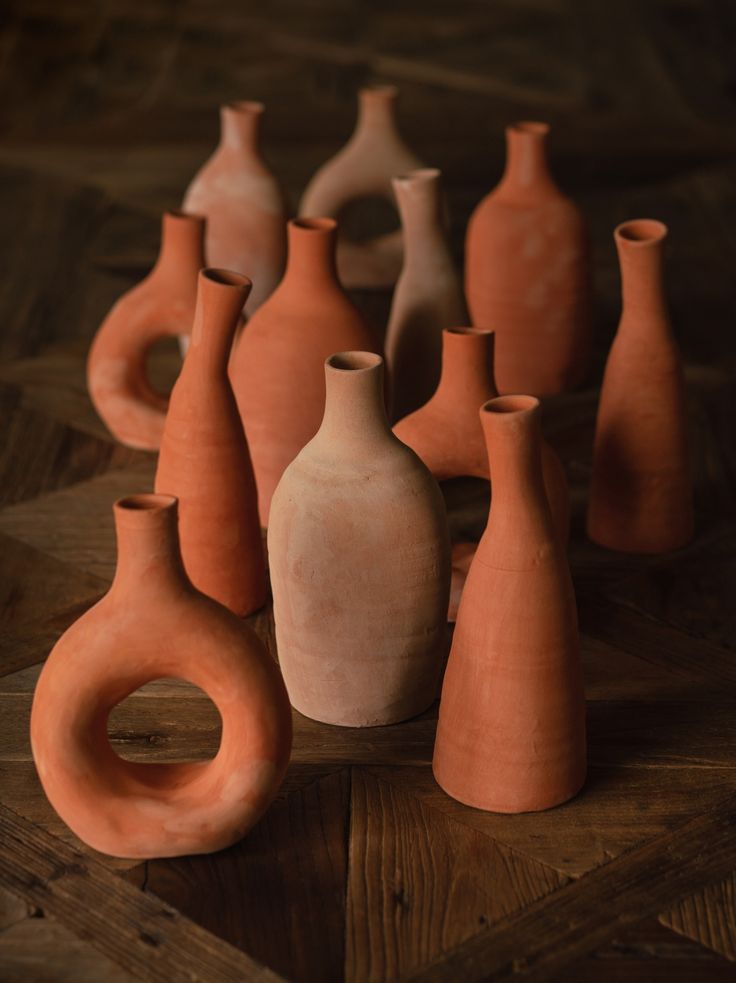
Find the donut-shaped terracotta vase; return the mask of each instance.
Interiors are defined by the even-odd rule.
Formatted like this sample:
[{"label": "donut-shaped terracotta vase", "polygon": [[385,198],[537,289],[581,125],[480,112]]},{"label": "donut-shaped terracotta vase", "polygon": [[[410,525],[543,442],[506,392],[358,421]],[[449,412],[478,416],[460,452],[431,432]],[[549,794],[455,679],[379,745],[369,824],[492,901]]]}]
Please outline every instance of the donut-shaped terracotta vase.
[{"label": "donut-shaped terracotta vase", "polygon": [[[276,795],[288,764],[291,745],[291,711],[280,672],[253,630],[225,608],[196,590],[186,576],[180,556],[176,524],[177,499],[163,495],[138,495],[118,501],[114,508],[118,540],[118,565],[111,591],[66,631],[49,656],[36,687],[31,718],[31,742],[37,771],[50,803],[73,832],[93,849],[118,857],[141,859],[210,852],[224,848],[241,838],[255,823]],[[177,763],[132,762],[118,757],[109,741],[106,722],[112,709],[143,684],[161,677],[181,677],[200,687],[215,704],[223,720],[219,752],[210,761]]]},{"label": "donut-shaped terracotta vase", "polygon": [[161,248],[156,264],[143,281],[124,294],[112,307],[95,336],[88,356],[87,379],[89,394],[98,414],[116,439],[127,446],[144,450],[158,450],[161,441],[169,397],[156,391],[148,379],[146,364],[147,354],[155,342],[167,337],[188,336],[194,319],[198,272],[205,266],[204,249],[205,219],[201,216],[179,212],[168,212],[163,215]]},{"label": "donut-shaped terracotta vase", "polygon": [[[383,198],[396,208],[392,179],[395,175],[421,168],[422,164],[404,142],[396,125],[395,110],[398,91],[393,85],[362,89],[359,93],[359,110],[356,128],[346,145],[316,172],[303,194],[299,207],[300,216],[327,216],[340,219],[346,208],[360,199]],[[341,231],[337,253],[337,265],[340,279],[345,288],[382,288],[394,285],[401,270],[403,258],[403,235],[400,228],[359,242]]]}]

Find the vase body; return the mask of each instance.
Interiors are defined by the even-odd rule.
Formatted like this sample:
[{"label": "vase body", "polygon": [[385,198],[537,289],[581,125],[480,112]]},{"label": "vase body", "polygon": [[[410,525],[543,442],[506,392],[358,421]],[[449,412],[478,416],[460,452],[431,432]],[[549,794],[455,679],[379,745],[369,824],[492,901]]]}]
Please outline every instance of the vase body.
[{"label": "vase body", "polygon": [[556,535],[542,480],[538,402],[530,397],[508,396],[489,401],[481,412],[493,478],[493,495],[488,524],[471,565],[460,606],[442,692],[433,768],[438,783],[454,798],[474,807],[497,812],[535,811],[551,807],[573,796],[583,784],[586,769],[585,710],[574,594],[565,555]]},{"label": "vase body", "polygon": [[336,351],[352,349],[376,350],[375,341],[366,323],[340,286],[335,269],[336,222],[330,219],[307,219],[289,222],[289,259],[284,279],[268,301],[249,322],[236,347],[231,364],[231,378],[252,455],[258,491],[261,524],[267,527],[271,497],[286,467],[316,432],[322,419],[325,395],[324,360]]},{"label": "vase body", "polygon": [[641,553],[659,553],[682,546],[692,538],[694,526],[692,488],[687,441],[686,403],[680,358],[672,333],[663,288],[663,245],[668,230],[662,223],[644,219],[627,222],[616,229],[615,236],[621,269],[623,302],[620,324],[606,364],[597,417],[592,481],[588,514],[588,533],[595,542],[613,549]]},{"label": "vase body", "polygon": [[87,382],[89,394],[97,412],[112,434],[123,444],[141,450],[157,450],[162,436],[168,397],[154,390],[147,377],[146,356],[153,344],[162,338],[180,336],[190,331],[194,315],[198,271],[205,265],[204,252],[205,220],[200,216],[178,212],[168,212],[163,215],[161,248],[156,264],[144,280],[126,293],[113,305],[94,338],[87,361]]},{"label": "vase body", "polygon": [[[480,407],[497,394],[494,381],[494,332],[470,328],[450,328],[442,331],[442,368],[440,382],[434,394],[421,408],[398,422],[394,427],[395,435],[415,451],[438,481],[464,476],[492,479],[483,431],[478,415]],[[569,492],[563,465],[554,450],[541,438],[543,478],[556,529],[562,544],[567,544],[569,529]]]},{"label": "vase body", "polygon": [[360,351],[331,356],[326,365],[327,395],[324,418],[318,433],[287,468],[273,498],[268,542],[278,656],[292,705],[307,716],[327,723],[358,727],[394,723],[422,712],[436,697],[445,648],[445,627],[450,575],[449,537],[443,500],[436,483],[418,457],[392,435],[386,419],[382,389],[381,357]]},{"label": "vase body", "polygon": [[174,495],[179,499],[179,530],[182,554],[187,573],[195,587],[241,616],[251,614],[265,603],[267,592],[265,562],[258,512],[256,486],[247,442],[228,374],[228,363],[233,339],[250,285],[248,278],[227,271],[207,269],[200,272],[198,300],[189,347],[180,376],[172,392],[161,445],[155,481],[155,492]]},{"label": "vase body", "polygon": [[[52,806],[78,837],[94,849],[119,857],[142,858],[175,856],[219,850],[236,841],[256,822],[276,794],[288,764],[291,742],[291,715],[280,672],[253,631],[223,607],[195,590],[186,576],[179,553],[176,525],[176,500],[167,496],[143,495],[123,499],[115,505],[119,565],[110,592],[68,629],[51,652],[37,684],[31,718],[31,741],[38,774]],[[144,763],[121,759],[112,749],[106,732],[110,710],[146,682],[163,677],[182,677],[203,689],[217,706],[223,721],[222,740],[216,756],[208,762]]]},{"label": "vase body", "polygon": [[450,251],[444,224],[444,214],[439,171],[435,169],[421,169],[393,178],[393,184],[400,215],[404,241],[404,256],[402,269],[394,291],[386,337],[385,348],[392,398],[393,419],[399,419],[424,404],[435,391],[440,377],[442,330],[467,322],[462,288]]},{"label": "vase body", "polygon": [[184,198],[184,207],[207,216],[207,254],[210,265],[245,273],[254,284],[246,304],[246,313],[249,317],[271,293],[281,277],[285,260],[287,207],[283,191],[261,156],[259,148],[259,128],[264,107],[261,103],[242,101],[224,105],[220,110],[221,136],[219,145],[191,182]]},{"label": "vase body", "polygon": [[[339,218],[346,207],[357,200],[374,197],[384,198],[393,204],[392,177],[421,167],[419,160],[406,145],[399,134],[395,117],[395,105],[398,92],[392,85],[360,90],[357,126],[345,147],[318,170],[304,191],[299,207],[300,216],[324,215]],[[397,230],[359,242],[341,233],[337,256],[340,279],[348,288],[393,286],[400,272],[403,251],[401,230]]]},{"label": "vase body", "polygon": [[591,307],[588,241],[583,219],[575,205],[560,192],[551,177],[546,164],[544,142],[548,127],[540,123],[519,123],[507,128],[507,165],[501,182],[474,210],[466,233],[466,296],[473,325],[496,331],[496,382],[501,393],[553,394],[575,387],[584,379],[589,363],[591,343]]}]

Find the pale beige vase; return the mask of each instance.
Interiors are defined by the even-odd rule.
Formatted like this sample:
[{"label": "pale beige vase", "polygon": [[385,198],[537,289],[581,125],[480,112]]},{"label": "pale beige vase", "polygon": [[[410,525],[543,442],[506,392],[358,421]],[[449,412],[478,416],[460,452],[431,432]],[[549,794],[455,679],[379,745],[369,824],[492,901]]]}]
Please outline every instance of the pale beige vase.
[{"label": "pale beige vase", "polygon": [[416,715],[428,707],[436,697],[445,650],[446,617],[450,576],[450,543],[444,504],[437,484],[419,458],[390,432],[383,404],[381,357],[364,351],[333,355],[326,361],[326,408],[321,428],[285,471],[272,500],[268,540],[278,656],[292,705],[306,716],[328,723],[354,727],[394,723]]}]

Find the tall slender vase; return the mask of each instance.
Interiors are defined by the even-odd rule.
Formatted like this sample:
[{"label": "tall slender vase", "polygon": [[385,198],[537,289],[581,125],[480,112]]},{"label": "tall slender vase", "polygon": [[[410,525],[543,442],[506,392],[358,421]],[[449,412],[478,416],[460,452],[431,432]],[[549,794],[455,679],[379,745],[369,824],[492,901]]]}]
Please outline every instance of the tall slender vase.
[{"label": "tall slender vase", "polygon": [[220,142],[213,154],[194,177],[184,197],[184,207],[207,215],[207,256],[212,266],[245,272],[252,281],[253,288],[246,304],[246,315],[251,316],[275,288],[283,271],[286,247],[285,226],[288,208],[281,186],[268,167],[260,153],[259,134],[264,107],[260,102],[240,101],[223,105],[220,110],[221,130]]},{"label": "tall slender vase", "polygon": [[442,690],[433,765],[435,777],[444,790],[459,801],[484,810],[512,813],[545,809],[570,799],[581,787],[586,773],[585,712],[574,592],[565,556],[554,528],[542,478],[538,400],[528,396],[505,396],[491,400],[480,410],[493,479],[493,497],[487,527],[472,563],[463,594]]},{"label": "tall slender vase", "polygon": [[400,418],[424,404],[436,389],[440,376],[442,330],[467,321],[462,286],[451,255],[445,227],[444,201],[441,192],[441,175],[438,169],[420,169],[394,178],[392,182],[398,204],[404,238],[404,257],[402,270],[394,291],[385,344],[394,418]]},{"label": "tall slender vase", "polygon": [[688,454],[685,394],[679,353],[672,333],[663,286],[663,248],[668,229],[662,222],[642,218],[619,225],[614,234],[621,269],[623,305],[618,331],[607,361],[597,417],[593,472],[588,515],[588,536],[601,545],[618,550],[641,553],[659,553],[685,545],[692,537],[694,528],[692,486]]},{"label": "tall slender vase", "polygon": [[549,173],[544,144],[550,127],[539,122],[520,122],[506,128],[507,160],[501,183],[474,209],[466,235],[466,295],[473,324],[496,331],[496,381],[501,393],[525,392],[537,395],[554,394],[577,386],[584,378],[588,368],[591,343],[590,279],[587,236],[582,216],[574,204],[562,194]]},{"label": "tall slender vase", "polygon": [[[52,806],[75,834],[92,848],[114,856],[145,859],[217,851],[240,839],[258,820],[277,793],[288,765],[291,743],[291,712],[278,669],[254,631],[224,608],[195,590],[185,574],[178,545],[176,500],[170,496],[136,495],[118,501],[114,508],[118,545],[118,565],[110,591],[62,635],[45,663],[36,688],[31,717],[31,744],[39,777]],[[138,763],[118,757],[110,743],[106,727],[111,710],[142,685],[161,677],[180,677],[202,688],[218,708],[223,723],[220,747],[212,760],[181,763]]]},{"label": "tall slender vase", "polygon": [[228,376],[228,363],[233,338],[251,283],[245,276],[221,270],[207,269],[200,273],[198,298],[190,346],[179,378],[172,392],[155,479],[155,491],[178,496],[180,504],[180,538],[185,567],[194,585],[241,616],[252,613],[265,603],[267,591],[264,555],[258,515],[256,487],[246,438]]},{"label": "tall slender vase", "polygon": [[444,505],[438,486],[418,457],[392,434],[384,412],[381,357],[366,352],[350,352],[332,355],[326,362],[327,396],[322,426],[285,471],[272,502],[268,544],[279,660],[292,704],[306,716],[329,723],[355,727],[396,723],[424,711],[436,697],[445,648],[445,627],[450,575],[449,537]]},{"label": "tall slender vase", "polygon": [[94,338],[87,361],[87,383],[90,396],[96,410],[111,432],[122,444],[142,450],[157,450],[160,444],[169,397],[154,390],[147,376],[146,356],[153,344],[163,338],[185,335],[190,331],[194,313],[199,270],[205,265],[204,252],[205,219],[201,216],[174,211],[163,214],[161,244],[157,262],[142,282],[127,292],[113,305]]},{"label": "tall slender vase", "polygon": [[[380,197],[394,204],[391,180],[394,176],[421,167],[421,163],[404,142],[399,133],[395,112],[398,90],[391,85],[360,89],[357,125],[347,144],[318,170],[304,191],[299,207],[300,216],[324,215],[339,218],[346,207],[361,199]],[[403,248],[401,231],[397,230],[361,242],[341,233],[337,257],[340,278],[347,288],[393,286],[401,269]]]},{"label": "tall slender vase", "polygon": [[335,268],[336,223],[331,218],[291,220],[288,229],[289,253],[286,273],[279,287],[248,324],[237,345],[231,363],[231,379],[251,450],[258,491],[261,524],[267,527],[271,498],[285,468],[318,430],[323,413],[325,396],[324,361],[333,352],[348,349],[375,350],[376,344],[371,331],[340,285]]}]

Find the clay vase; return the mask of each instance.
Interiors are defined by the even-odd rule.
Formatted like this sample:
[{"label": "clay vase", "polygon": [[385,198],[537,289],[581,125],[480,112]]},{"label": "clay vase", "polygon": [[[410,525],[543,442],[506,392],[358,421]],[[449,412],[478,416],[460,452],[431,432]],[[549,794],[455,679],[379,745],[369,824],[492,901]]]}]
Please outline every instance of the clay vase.
[{"label": "clay vase", "polygon": [[194,315],[198,272],[205,265],[204,252],[205,221],[201,216],[171,211],[163,215],[161,247],[156,264],[143,281],[127,292],[113,305],[94,338],[87,361],[87,382],[89,394],[97,412],[112,434],[123,444],[141,450],[157,450],[162,436],[168,397],[154,390],[147,377],[146,356],[153,344],[163,338],[189,333]]},{"label": "clay vase", "polygon": [[400,418],[424,404],[436,389],[440,376],[442,330],[467,321],[463,291],[450,251],[445,228],[440,170],[420,169],[392,179],[398,205],[404,238],[404,254],[403,265],[393,296],[385,343],[386,357],[392,393],[393,417]]},{"label": "clay vase", "polygon": [[180,375],[172,392],[155,476],[155,492],[173,495],[179,498],[179,530],[184,566],[195,587],[241,616],[249,615],[266,603],[267,587],[264,555],[257,506],[257,491],[247,442],[228,375],[229,353],[251,283],[245,276],[221,270],[207,269],[200,272],[197,304],[189,349]]},{"label": "clay vase", "polygon": [[496,381],[501,393],[525,392],[540,395],[557,393],[576,387],[585,377],[589,364],[591,341],[590,283],[587,236],[582,216],[574,204],[562,194],[549,173],[543,144],[550,127],[543,123],[519,122],[507,128],[507,162],[501,183],[477,206],[470,219],[466,239],[466,295],[473,325],[496,330]]},{"label": "clay vase", "polygon": [[194,177],[185,194],[184,207],[207,216],[207,256],[212,266],[246,272],[254,285],[247,301],[245,312],[249,317],[272,292],[282,275],[286,248],[285,226],[288,209],[282,188],[262,158],[259,146],[259,130],[264,107],[260,102],[240,101],[223,105],[220,110],[221,130],[220,143],[213,154]]},{"label": "clay vase", "polygon": [[480,410],[493,476],[493,497],[487,526],[473,560],[462,597],[441,696],[433,769],[436,780],[449,795],[464,803],[487,811],[514,813],[547,809],[572,797],[581,788],[586,774],[585,711],[574,593],[566,559],[554,529],[542,478],[538,400],[528,396],[505,396],[491,400]]},{"label": "clay vase", "polygon": [[279,661],[292,705],[308,717],[331,724],[357,727],[390,724],[412,717],[427,708],[436,697],[445,650],[445,628],[450,572],[449,536],[443,500],[436,482],[413,452],[392,435],[383,405],[381,356],[363,352],[347,352],[331,356],[326,363],[327,395],[323,422],[317,434],[287,468],[273,498],[268,545]]},{"label": "clay vase", "polygon": [[[187,578],[181,561],[176,528],[176,498],[156,495],[139,495],[119,500],[114,507],[118,544],[118,564],[111,590],[64,633],[48,657],[37,684],[31,716],[31,742],[38,775],[53,808],[77,836],[92,848],[114,856],[140,859],[219,851],[242,837],[261,816],[278,791],[288,764],[291,744],[291,714],[280,673],[253,630],[220,605],[198,592]],[[110,710],[144,684],[161,677],[180,677],[203,689],[219,710],[223,723],[220,747],[214,758],[205,762],[149,763],[127,761],[115,754],[107,735]]]},{"label": "clay vase", "polygon": [[336,224],[332,218],[291,220],[288,229],[289,256],[285,277],[268,302],[252,318],[236,346],[231,365],[231,379],[250,446],[258,490],[261,524],[267,527],[271,498],[285,468],[318,430],[323,413],[325,396],[324,359],[339,349],[377,349],[371,330],[339,284],[335,266]]},{"label": "clay vase", "polygon": [[587,522],[589,538],[604,547],[635,553],[660,553],[686,545],[694,534],[693,497],[687,441],[686,401],[679,353],[672,333],[663,286],[663,248],[668,228],[659,221],[640,219],[621,224],[614,232],[621,270],[623,303],[620,324],[606,364],[597,417],[593,470]]},{"label": "clay vase", "polygon": [[[323,215],[339,218],[348,206],[363,198],[383,198],[394,204],[391,180],[393,176],[421,167],[421,162],[405,144],[398,131],[395,114],[398,91],[393,85],[360,89],[357,126],[345,147],[317,171],[304,191],[299,207],[299,216]],[[337,264],[341,281],[348,288],[377,288],[393,286],[401,269],[403,249],[401,231],[397,230],[358,242],[341,232],[337,256]]]},{"label": "clay vase", "polygon": [[[395,435],[415,451],[438,480],[467,476],[489,479],[489,461],[483,431],[478,418],[479,407],[497,394],[494,382],[494,332],[471,328],[450,328],[442,331],[442,370],[439,384],[434,394],[424,406],[398,422],[394,427]],[[569,530],[569,491],[563,465],[554,450],[540,437],[544,483],[560,543],[566,546]]]}]

